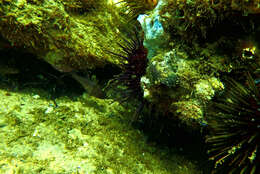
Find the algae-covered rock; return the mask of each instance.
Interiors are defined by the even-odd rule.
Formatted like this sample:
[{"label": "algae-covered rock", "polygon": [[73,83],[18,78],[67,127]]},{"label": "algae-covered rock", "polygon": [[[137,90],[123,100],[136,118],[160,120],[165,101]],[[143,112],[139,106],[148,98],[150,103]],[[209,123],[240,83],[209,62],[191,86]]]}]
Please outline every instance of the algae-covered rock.
[{"label": "algae-covered rock", "polygon": [[145,77],[149,79],[150,82],[145,84],[148,88],[153,85],[163,84],[169,87],[175,87],[178,82],[177,75],[178,58],[176,58],[176,54],[175,50],[172,50],[172,51],[160,54],[159,54],[152,59],[151,62],[147,68],[147,73]]},{"label": "algae-covered rock", "polygon": [[98,174],[102,173],[111,174],[127,173],[142,174],[149,174],[153,173],[168,174],[174,173],[179,174],[187,173],[194,174],[198,174],[202,173],[193,162],[181,156],[172,153],[166,149],[161,150],[152,145],[147,143],[146,139],[142,132],[131,127],[127,121],[127,117],[132,116],[130,112],[111,100],[102,100],[92,97],[87,94],[80,96],[69,97],[63,96],[56,99],[57,107],[49,97],[49,92],[40,89],[26,88],[18,91],[10,90],[1,83],[0,98],[1,96],[0,117],[0,173],[40,173],[44,174],[51,173],[55,174],[60,173],[85,173]]},{"label": "algae-covered rock", "polygon": [[[130,108],[126,109],[108,99],[99,100],[89,96],[78,97],[73,101],[68,98],[58,98],[55,104],[48,100],[44,100],[41,92],[15,93],[3,89],[2,96],[4,102],[0,111],[2,116],[0,124],[3,141],[0,149],[4,149],[0,160],[3,172],[15,171],[27,173],[33,172],[60,173],[189,173],[201,173],[193,170],[193,164],[185,166],[176,165],[176,160],[186,165],[187,160],[173,155],[169,158],[164,152],[146,144],[143,134],[129,126],[126,120],[134,114],[137,123],[143,122],[143,127],[158,128],[158,132],[152,135],[156,138],[163,133],[167,136],[174,132],[174,128],[185,125],[185,129],[193,131],[198,127],[201,131],[214,127],[214,121],[208,124],[206,118],[214,108],[207,107],[214,104],[214,100],[220,96],[226,89],[227,80],[232,79],[247,85],[247,75],[252,73],[251,86],[259,85],[260,59],[260,43],[259,0],[183,0],[137,1],[123,1],[114,5],[109,1],[80,0],[76,1],[64,0],[39,1],[31,0],[21,0],[17,1],[3,0],[0,3],[0,35],[5,40],[3,48],[10,47],[21,48],[34,54],[48,62],[58,69],[64,72],[88,68],[102,67],[107,63],[118,64],[119,59],[113,59],[107,52],[128,59],[118,52],[120,48],[135,48],[137,44],[133,39],[122,44],[117,44],[121,31],[131,30],[131,22],[142,12],[138,19],[143,29],[144,43],[148,50],[148,65],[139,67],[142,72],[146,70],[146,74],[131,87],[143,85],[144,99],[140,97],[141,103],[137,109]],[[128,56],[132,56],[138,60],[138,52],[130,52],[136,49],[124,49]],[[7,76],[12,74],[11,66],[6,66],[1,73]],[[123,77],[126,86],[136,76]],[[131,64],[130,72],[135,70],[135,64]],[[125,20],[124,15],[129,12],[131,16]],[[130,65],[122,61],[123,69]],[[142,37],[142,33],[138,33],[135,37]],[[122,13],[116,8],[124,8]],[[253,154],[244,157],[252,158]],[[145,8],[151,3],[151,8]],[[123,89],[126,94],[129,92]]]},{"label": "algae-covered rock", "polygon": [[177,49],[173,49],[172,51],[162,53],[155,56],[151,59],[147,69],[146,75],[142,79],[142,85],[144,89],[144,96],[149,102],[154,103],[160,108],[167,108],[168,112],[171,112],[186,124],[191,125],[196,125],[196,122],[200,124],[205,124],[204,116],[204,112],[205,106],[215,95],[224,89],[224,86],[220,79],[210,75],[206,74],[201,74],[197,68],[199,67],[197,60],[189,60],[186,53],[182,51]]},{"label": "algae-covered rock", "polygon": [[172,107],[177,110],[176,111],[178,117],[183,123],[188,125],[192,127],[192,126],[196,126],[197,123],[199,123],[202,125],[206,124],[203,113],[203,109],[201,108],[201,104],[197,101],[193,99],[194,100],[181,101],[177,101],[179,102],[172,103],[171,107]]},{"label": "algae-covered rock", "polygon": [[[161,0],[156,8],[140,20],[144,31],[145,38],[154,38],[150,43],[148,39],[144,41],[148,46],[148,52],[152,53],[146,70],[146,74],[142,79],[145,97],[148,101],[155,104],[160,112],[168,113],[172,113],[172,117],[176,117],[183,121],[189,125],[194,125],[194,121],[203,127],[206,123],[204,118],[208,111],[208,106],[216,96],[225,90],[225,85],[224,81],[231,76],[240,80],[244,78],[243,72],[248,71],[260,77],[256,74],[259,70],[260,61],[259,40],[260,36],[259,9],[259,0],[243,1],[233,1],[189,0],[185,1],[177,0]],[[154,32],[155,26],[160,26],[158,31]],[[146,21],[150,21],[149,26]]]},{"label": "algae-covered rock", "polygon": [[7,1],[5,0],[0,2],[0,35],[10,42],[12,46],[22,48],[26,51],[29,51],[48,62],[61,71],[67,71],[98,67],[102,67],[108,62],[117,64],[117,59],[112,59],[110,54],[107,54],[107,50],[114,50],[117,46],[116,44],[118,40],[118,30],[120,18],[115,8],[105,0],[101,1],[65,1],[53,0],[31,1],[22,0],[16,1]]},{"label": "algae-covered rock", "polygon": [[260,9],[259,0],[169,0],[168,3],[161,12],[161,15],[166,19],[164,25],[165,29],[169,31],[174,30],[176,35],[181,35],[183,39],[187,40],[188,42],[192,42],[193,39],[199,39],[200,36],[206,38],[210,33],[210,29],[215,30],[217,26],[221,26],[224,32],[229,29],[227,27],[238,24],[240,25],[244,25],[244,27],[251,27],[249,20],[254,23],[256,22],[259,24],[258,18],[260,14]]}]

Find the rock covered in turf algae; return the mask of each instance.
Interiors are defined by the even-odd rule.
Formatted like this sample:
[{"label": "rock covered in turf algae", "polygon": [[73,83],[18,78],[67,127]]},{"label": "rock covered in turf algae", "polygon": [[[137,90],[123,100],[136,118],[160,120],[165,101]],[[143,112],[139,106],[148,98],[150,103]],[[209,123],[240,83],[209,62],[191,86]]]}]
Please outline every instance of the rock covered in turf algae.
[{"label": "rock covered in turf algae", "polygon": [[206,123],[204,119],[204,111],[203,109],[206,103],[208,103],[216,93],[221,91],[225,88],[223,84],[218,78],[205,75],[202,79],[199,73],[196,69],[197,63],[196,61],[192,61],[187,59],[187,55],[183,52],[179,50],[174,49],[171,51],[165,52],[157,55],[152,58],[147,68],[146,74],[141,80],[144,91],[144,97],[149,101],[156,104],[159,108],[166,108],[162,105],[166,105],[170,112],[176,116],[187,125],[205,125]]},{"label": "rock covered in turf algae", "polygon": [[202,126],[206,126],[207,122],[204,117],[204,112],[208,112],[204,110],[204,106],[214,97],[215,93],[222,91],[224,87],[223,83],[219,81],[220,80],[214,77],[210,77],[212,78],[200,80],[194,85],[195,89],[194,91],[193,89],[194,95],[194,97],[188,96],[190,97],[186,96],[188,100],[184,99],[172,103],[171,107],[175,109],[177,108],[176,112],[180,120],[181,120],[188,125],[190,125],[198,123]]},{"label": "rock covered in turf algae", "polygon": [[[153,85],[157,85],[161,84],[165,85],[169,87],[175,87],[178,82],[176,71],[177,71],[177,67],[178,59],[176,59],[176,51],[174,50],[168,52],[159,54],[153,57],[153,59],[151,59],[151,63],[149,64],[147,68],[147,72],[145,76],[143,77],[141,81],[144,83],[144,86],[150,87]],[[150,82],[145,82],[146,80],[144,79],[148,79],[149,81]]]},{"label": "rock covered in turf algae", "polygon": [[[190,0],[188,1],[176,0],[165,1],[161,0],[155,9],[148,14],[138,17],[141,23],[144,31],[145,39],[144,43],[150,52],[149,57],[149,63],[146,70],[146,74],[142,79],[142,84],[144,91],[144,97],[165,113],[171,113],[190,126],[196,123],[203,126],[206,124],[204,118],[207,113],[207,107],[212,101],[213,97],[223,91],[225,86],[222,82],[222,78],[228,77],[230,72],[236,73],[236,70],[246,69],[253,72],[252,67],[259,67],[256,60],[259,54],[259,41],[260,23],[258,19],[260,12],[259,0],[241,1],[226,0],[228,1]],[[249,55],[245,59],[245,51]]]},{"label": "rock covered in turf algae", "polygon": [[203,102],[207,102],[209,101],[214,97],[215,93],[216,92],[220,91],[224,89],[224,85],[218,79],[214,77],[212,77],[208,79],[202,79],[195,84],[195,88],[194,92],[196,96],[202,100]]},{"label": "rock covered in turf algae", "polygon": [[[0,81],[0,93],[1,102],[0,109],[0,173],[14,173],[25,174],[32,173],[51,174],[64,173],[71,174],[75,173],[86,174],[116,174],[120,173],[149,174],[153,173],[157,174],[181,174],[185,173],[194,174],[203,174],[193,162],[179,155],[170,153],[166,150],[161,150],[153,146],[146,143],[144,135],[138,130],[134,129],[128,124],[127,117],[133,115],[115,102],[111,104],[112,100],[101,100],[85,94],[72,99],[68,97],[61,97],[56,99],[57,107],[53,106],[53,101],[49,100],[49,92],[37,89],[25,88],[21,91],[16,92],[8,91],[9,88],[4,88]],[[40,97],[33,97],[36,95]]]},{"label": "rock covered in turf algae", "polygon": [[104,50],[114,50],[117,46],[117,26],[120,17],[115,10],[108,4],[106,0],[90,1],[80,0],[76,2],[67,0],[62,1],[56,0],[46,0],[36,1],[32,0],[28,1],[25,0],[11,1],[4,0],[0,2],[0,35],[9,41],[14,47],[21,48],[34,54],[52,64],[53,66],[62,71],[67,71],[97,67],[102,67],[107,62],[118,64],[116,59],[112,59],[111,55],[107,54]]},{"label": "rock covered in turf algae", "polygon": [[[195,39],[200,39],[200,37],[206,38],[209,34],[210,30],[216,28],[217,25],[220,25],[228,31],[228,26],[224,26],[228,23],[238,23],[242,24],[244,19],[249,25],[251,24],[247,21],[255,18],[256,21],[260,14],[260,9],[259,0],[168,0],[168,5],[164,6],[162,10],[161,9],[162,18],[167,19],[162,21],[164,26],[165,30],[171,32],[172,30],[176,34],[182,36],[182,39],[191,42]],[[244,25],[244,27],[250,27],[245,25]]]}]

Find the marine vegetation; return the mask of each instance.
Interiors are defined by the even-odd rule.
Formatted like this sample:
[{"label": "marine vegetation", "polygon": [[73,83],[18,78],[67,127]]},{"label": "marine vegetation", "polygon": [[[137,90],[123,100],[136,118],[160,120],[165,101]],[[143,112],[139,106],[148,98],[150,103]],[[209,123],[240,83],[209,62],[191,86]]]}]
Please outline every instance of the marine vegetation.
[{"label": "marine vegetation", "polygon": [[66,11],[71,12],[83,14],[83,13],[92,11],[98,8],[99,6],[104,5],[104,1],[102,0],[78,0],[74,1],[68,0],[62,0],[62,2],[64,5]]},{"label": "marine vegetation", "polygon": [[147,50],[143,45],[143,38],[138,35],[137,29],[136,29],[133,35],[130,39],[130,40],[123,38],[124,42],[124,44],[118,43],[119,47],[123,48],[121,53],[117,53],[111,52],[110,53],[122,59],[121,67],[122,71],[123,72],[118,75],[116,75],[114,79],[110,81],[109,85],[110,84],[115,87],[120,86],[122,90],[120,90],[122,95],[120,101],[122,102],[126,101],[131,98],[134,99],[141,101],[143,100],[143,90],[141,86],[141,77],[145,74],[148,61],[147,56],[148,52]]},{"label": "marine vegetation", "polygon": [[151,10],[155,8],[158,2],[158,0],[122,0],[118,3],[123,3],[123,5],[127,14],[129,15],[131,19],[135,19],[139,14],[142,14],[146,12],[147,11]]},{"label": "marine vegetation", "polygon": [[260,172],[259,166],[260,160],[259,148],[260,144],[260,95],[259,86],[249,73],[246,74],[247,79],[245,84],[241,84],[233,80],[229,80],[226,84],[227,88],[226,93],[223,94],[222,98],[213,104],[216,108],[215,112],[208,117],[208,121],[211,132],[209,136],[205,139],[208,144],[210,149],[209,151],[210,159],[215,161],[215,168],[212,173],[219,172],[229,174],[256,174]]}]

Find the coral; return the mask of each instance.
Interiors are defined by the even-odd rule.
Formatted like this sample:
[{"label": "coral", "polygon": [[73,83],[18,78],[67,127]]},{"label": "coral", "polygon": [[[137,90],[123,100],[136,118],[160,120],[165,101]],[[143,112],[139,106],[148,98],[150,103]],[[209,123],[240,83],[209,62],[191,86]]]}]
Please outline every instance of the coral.
[{"label": "coral", "polygon": [[234,173],[245,173],[256,174],[260,172],[259,165],[260,160],[259,151],[260,140],[259,133],[260,127],[259,98],[260,100],[259,90],[250,74],[247,74],[247,84],[241,84],[231,79],[226,82],[226,92],[211,106],[215,108],[207,117],[207,118],[211,132],[206,141],[209,145],[209,153],[211,157],[210,159],[215,161],[215,167],[217,171],[233,174]]}]

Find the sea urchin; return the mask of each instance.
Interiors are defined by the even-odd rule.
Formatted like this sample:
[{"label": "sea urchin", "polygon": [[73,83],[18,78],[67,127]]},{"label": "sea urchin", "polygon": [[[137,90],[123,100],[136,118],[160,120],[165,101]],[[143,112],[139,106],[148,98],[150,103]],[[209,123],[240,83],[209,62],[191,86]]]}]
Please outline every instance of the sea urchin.
[{"label": "sea urchin", "polygon": [[232,174],[260,174],[259,164],[260,166],[260,95],[259,90],[249,72],[247,75],[247,81],[246,86],[232,80],[227,81],[227,90],[223,98],[214,103],[216,110],[213,115],[209,116],[209,125],[211,129],[211,133],[206,140],[210,147],[209,154],[211,155],[211,159],[215,161],[215,167],[216,169],[213,173],[217,171],[222,171],[219,173]]},{"label": "sea urchin", "polygon": [[118,44],[120,48],[121,46],[122,52],[123,53],[117,53],[109,52],[116,56],[123,59],[121,65],[122,73],[116,76],[115,77],[110,83],[114,86],[119,86],[123,89],[121,93],[122,97],[120,101],[123,102],[129,99],[130,98],[134,98],[140,101],[142,101],[143,97],[143,91],[141,85],[141,77],[145,74],[148,61],[147,56],[148,51],[147,50],[143,45],[143,39],[140,39],[136,30],[134,36],[130,40],[124,39],[124,43],[123,45],[119,43]]}]

